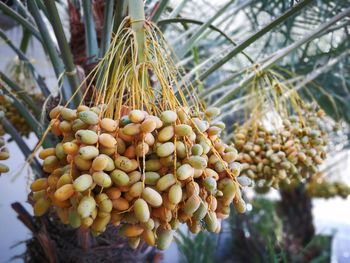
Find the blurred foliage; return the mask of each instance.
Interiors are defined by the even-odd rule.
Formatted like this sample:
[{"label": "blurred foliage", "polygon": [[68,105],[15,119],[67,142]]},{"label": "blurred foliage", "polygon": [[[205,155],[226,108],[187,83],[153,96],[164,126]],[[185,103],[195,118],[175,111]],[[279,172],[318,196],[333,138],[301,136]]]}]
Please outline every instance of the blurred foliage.
[{"label": "blurred foliage", "polygon": [[176,239],[177,246],[180,253],[180,262],[183,263],[201,262],[202,263],[210,263],[214,261],[215,245],[215,239],[214,235],[207,232],[199,232],[198,234],[194,235],[188,231],[187,233],[179,230],[178,235]]},{"label": "blurred foliage", "polygon": [[[335,119],[338,120],[342,118],[348,123],[350,123],[350,63],[349,54],[348,52],[346,57],[345,55],[331,70],[325,74],[322,74],[315,79],[314,83],[310,83],[302,92],[303,96],[308,97],[312,97],[316,99],[319,103],[327,112],[331,116]],[[348,44],[348,47],[344,48],[349,51],[349,41],[344,41]],[[326,87],[323,89],[320,87]]]},{"label": "blurred foliage", "polygon": [[[252,209],[246,215],[230,215],[230,221],[231,233],[230,242],[227,242],[230,247],[229,254],[224,256],[226,262],[314,262],[329,262],[331,253],[331,243],[332,237],[328,236],[315,235],[301,250],[291,256],[286,252],[283,242],[283,235],[286,235],[283,231],[284,226],[280,216],[276,211],[278,203],[264,198],[258,197],[252,201]],[[301,215],[297,213],[296,217]]]},{"label": "blurred foliage", "polygon": [[262,197],[258,197],[251,202],[252,209],[244,215],[231,214],[225,229],[221,232],[219,238],[206,232],[201,232],[195,236],[189,233],[181,231],[178,232],[177,244],[180,255],[180,262],[213,262],[217,261],[226,262],[244,263],[269,262],[306,262],[321,263],[330,261],[332,236],[315,235],[298,253],[293,254],[292,258],[288,258],[288,253],[284,250],[283,243],[283,224],[281,219],[276,210],[278,203]]},{"label": "blurred foliage", "polygon": [[[350,77],[348,52],[350,45],[348,40],[350,20],[346,17],[334,23],[318,34],[311,37],[313,32],[332,18],[344,11],[348,11],[347,1],[338,0],[312,1],[296,14],[289,16],[287,20],[269,29],[269,33],[264,35],[252,43],[244,50],[248,57],[241,53],[231,59],[207,78],[198,80],[203,72],[219,61],[235,47],[235,43],[241,44],[248,37],[255,34],[265,25],[296,5],[298,1],[281,1],[277,0],[267,1],[236,1],[222,11],[222,7],[229,1],[221,4],[212,4],[205,1],[186,1],[181,11],[177,16],[180,20],[176,23],[167,22],[165,32],[176,50],[181,50],[199,29],[198,21],[204,23],[220,11],[220,17],[211,22],[213,27],[208,27],[195,42],[197,52],[189,52],[180,62],[189,73],[188,77],[193,79],[201,86],[204,80],[206,89],[201,93],[203,98],[207,99],[209,104],[214,103],[237,88],[237,91],[228,105],[222,105],[226,115],[235,113],[235,100],[239,101],[247,92],[244,88],[250,84],[246,83],[238,89],[237,85],[247,77],[252,65],[252,61],[262,66],[270,59],[281,55],[273,68],[278,71],[281,67],[287,82],[291,82],[300,92],[305,99],[316,99],[325,110],[335,119],[343,119],[349,122],[350,105],[349,86]],[[161,19],[167,20],[167,15],[171,14],[178,6],[174,4]],[[193,9],[201,19],[195,21],[185,20],[192,17]],[[301,38],[310,38],[307,42],[298,46],[294,46]],[[292,47],[289,53],[281,54],[286,47]],[[240,114],[234,117],[241,118]]]},{"label": "blurred foliage", "polygon": [[232,247],[230,251],[231,256],[238,262],[275,262],[276,259],[284,259],[284,254],[280,252],[280,248],[279,244],[282,237],[282,228],[281,221],[276,212],[276,204],[269,200],[261,198],[262,199],[257,198],[252,203],[252,209],[244,215],[237,215],[231,214],[229,223],[230,223],[231,234],[232,232],[230,243]]}]

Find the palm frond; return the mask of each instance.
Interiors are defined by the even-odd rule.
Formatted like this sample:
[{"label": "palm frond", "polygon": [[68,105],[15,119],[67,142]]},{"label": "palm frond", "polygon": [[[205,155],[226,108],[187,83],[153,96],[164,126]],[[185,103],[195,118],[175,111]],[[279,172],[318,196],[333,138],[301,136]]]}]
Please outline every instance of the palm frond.
[{"label": "palm frond", "polygon": [[25,18],[6,5],[5,3],[1,1],[0,4],[0,10],[6,15],[12,18],[20,24],[41,42],[42,40],[41,36],[39,32],[34,26],[33,24],[32,24]]},{"label": "palm frond", "polygon": [[[28,147],[26,143],[21,136],[13,126],[10,121],[8,121],[5,117],[2,121],[5,131],[11,135],[11,137],[16,143],[25,157],[26,158],[30,157],[32,153],[32,150]],[[32,162],[30,164],[33,170],[38,174],[42,174],[42,169],[40,164],[36,157],[34,157]]]},{"label": "palm frond", "polygon": [[[64,92],[70,98],[79,88],[79,81],[76,68],[73,62],[73,57],[66,38],[62,25],[56,6],[55,1],[45,0],[44,1],[45,6],[48,13],[48,17],[50,21],[54,31],[56,37],[58,41],[58,45],[60,49],[63,62],[65,66],[65,71],[64,73],[68,80],[70,85],[70,90],[65,87]],[[80,101],[80,92],[78,92],[73,101],[75,105],[79,105]]]},{"label": "palm frond", "polygon": [[[350,7],[320,26],[315,30],[311,33],[298,41],[283,49],[278,52],[270,59],[261,65],[261,70],[266,70],[272,66],[278,61],[299,47],[306,43],[311,41],[317,37],[319,37],[319,34],[326,30],[330,26],[336,23],[340,20],[349,15],[350,11]],[[251,73],[238,87],[233,89],[225,94],[222,98],[214,103],[215,106],[220,106],[228,102],[233,99],[237,91],[237,89],[242,87],[248,82],[252,80],[255,75],[254,73]]]},{"label": "palm frond", "polygon": [[222,58],[202,73],[198,79],[203,80],[227,62],[233,57],[243,50],[258,39],[267,33],[273,28],[285,21],[290,17],[294,15],[313,0],[305,0],[301,1],[296,5],[277,18],[272,21],[260,30],[253,34],[243,41],[232,50],[229,52]]},{"label": "palm frond", "polygon": [[25,61],[28,65],[31,72],[35,79],[38,86],[45,97],[49,96],[50,92],[44,80],[44,77],[40,75],[39,74],[34,67],[30,61],[20,49],[18,49],[6,35],[5,32],[0,29],[0,38],[2,38],[15,53],[16,53],[20,60]]},{"label": "palm frond", "polygon": [[204,31],[220,16],[225,12],[225,10],[235,1],[230,1],[227,3],[221,8],[210,18],[197,29],[196,30],[190,38],[181,48],[181,49],[177,54],[178,57],[181,58],[185,56],[187,52],[191,50],[196,42],[200,39],[201,35],[203,35]]},{"label": "palm frond", "polygon": [[24,91],[16,84],[10,79],[4,73],[0,71],[0,83],[2,83],[5,88],[6,84],[10,89],[11,90],[13,90],[13,93],[17,94],[27,105],[34,113],[36,116],[40,116],[41,114],[41,110],[38,106],[26,92]]}]

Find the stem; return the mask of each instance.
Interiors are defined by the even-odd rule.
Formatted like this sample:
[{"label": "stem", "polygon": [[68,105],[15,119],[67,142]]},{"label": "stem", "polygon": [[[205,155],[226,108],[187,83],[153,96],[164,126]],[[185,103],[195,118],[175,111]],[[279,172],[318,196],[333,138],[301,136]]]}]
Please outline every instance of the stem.
[{"label": "stem", "polygon": [[[64,67],[55,45],[51,37],[47,27],[41,15],[35,0],[28,0],[27,2],[28,8],[34,19],[40,32],[42,39],[43,39],[42,44],[49,57],[51,62],[57,78],[59,77],[64,70]],[[63,96],[65,101],[69,98],[69,94],[66,94],[65,89],[63,91]],[[46,97],[50,94],[47,94]]]},{"label": "stem", "polygon": [[[115,32],[117,31],[121,23],[125,17],[127,13],[127,1],[125,0],[118,0],[117,2],[116,0],[115,11],[115,16],[113,30]],[[108,1],[112,2],[109,0],[108,0]]]},{"label": "stem", "polygon": [[30,32],[27,29],[23,28],[23,34],[20,45],[20,50],[24,53],[26,53],[28,46],[31,36]]},{"label": "stem", "polygon": [[[193,61],[195,66],[198,66],[200,63],[200,61],[198,49],[195,45],[192,49]],[[199,92],[203,92],[204,91],[204,87],[203,83],[198,80],[198,82],[196,83],[198,86],[198,90]],[[199,74],[198,70],[196,73],[196,79],[198,78]]]},{"label": "stem", "polygon": [[42,0],[36,0],[36,3],[39,9],[44,13],[47,18],[48,16],[48,14],[44,4]]},{"label": "stem", "polygon": [[[91,0],[84,0],[86,1],[82,1],[84,16],[85,24],[84,22],[86,37],[86,51],[88,59],[90,63],[94,62],[97,58],[98,54],[98,49],[97,38],[94,20],[92,12],[92,7]],[[112,2],[113,4],[113,1],[109,1]]]},{"label": "stem", "polygon": [[144,61],[145,63],[145,34],[144,21],[145,23],[144,5],[143,0],[128,0],[129,15],[131,19],[132,30],[133,30],[135,34],[136,43],[135,41],[137,56],[137,64],[142,64],[142,68],[141,71],[142,73],[140,77],[140,81],[142,89],[146,87],[148,82],[148,71],[144,72],[145,66]]},{"label": "stem", "polygon": [[131,18],[132,26],[133,31],[135,32],[136,40],[136,47],[137,51],[138,63],[141,63],[145,61],[145,39],[144,22],[145,18],[144,9],[144,5],[143,0],[129,0],[128,2],[129,14]]},{"label": "stem", "polygon": [[[114,5],[114,1],[106,0],[105,0],[104,15],[104,19],[102,35],[101,40],[101,45],[99,53],[99,58],[103,58],[108,50],[110,46],[112,30],[113,30],[113,20],[117,18],[113,18]],[[101,85],[102,77],[105,71],[106,64],[104,62],[99,69],[99,71],[96,82],[96,87],[98,90]],[[122,1],[117,1],[117,5],[120,2]]]},{"label": "stem", "polygon": [[169,18],[174,18],[178,16],[182,9],[183,9],[185,5],[188,1],[189,0],[182,0],[172,11],[169,16]]},{"label": "stem", "polygon": [[101,45],[99,56],[101,58],[104,56],[108,49],[110,45],[111,38],[111,34],[113,22],[113,17],[114,1],[106,0],[105,3],[103,30],[102,32]]},{"label": "stem", "polygon": [[0,2],[0,10],[6,15],[10,17],[20,24],[25,28],[31,32],[41,43],[42,41],[42,39],[38,30],[29,22],[23,17],[16,12],[1,1]]},{"label": "stem", "polygon": [[14,0],[14,3],[17,9],[19,14],[23,17],[27,19],[30,23],[34,25],[35,23],[35,22],[31,16],[31,15],[28,10],[20,0]]},{"label": "stem", "polygon": [[160,3],[157,8],[155,12],[151,18],[152,22],[156,23],[159,19],[161,15],[166,8],[168,4],[169,0],[161,0]]},{"label": "stem", "polygon": [[36,23],[42,38],[43,38],[42,44],[49,56],[55,72],[56,77],[58,77],[64,70],[64,68],[61,60],[57,51],[54,43],[51,37],[48,29],[36,4],[35,0],[28,0],[27,2],[29,11],[30,11]]},{"label": "stem", "polygon": [[78,242],[80,246],[84,251],[88,251],[91,248],[92,244],[91,235],[89,229],[81,227],[80,227],[77,232]]},{"label": "stem", "polygon": [[[55,34],[61,53],[62,59],[64,63],[66,71],[67,78],[69,82],[71,89],[71,95],[79,88],[79,82],[76,68],[73,61],[73,57],[65,35],[61,22],[56,6],[55,1],[49,0],[44,0],[45,5],[49,16],[47,17],[49,18]],[[75,106],[78,106],[80,102],[80,93],[77,93],[73,101],[74,101]]]}]

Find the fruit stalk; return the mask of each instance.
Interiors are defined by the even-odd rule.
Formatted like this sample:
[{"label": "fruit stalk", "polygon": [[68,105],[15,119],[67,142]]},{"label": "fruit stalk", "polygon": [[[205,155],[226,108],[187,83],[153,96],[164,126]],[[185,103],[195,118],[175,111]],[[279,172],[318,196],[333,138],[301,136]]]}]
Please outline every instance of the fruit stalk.
[{"label": "fruit stalk", "polygon": [[136,46],[138,57],[138,63],[141,63],[145,61],[145,39],[144,24],[145,18],[144,9],[144,5],[143,0],[129,0],[128,2],[129,14],[131,18],[132,28],[135,33],[136,39]]}]

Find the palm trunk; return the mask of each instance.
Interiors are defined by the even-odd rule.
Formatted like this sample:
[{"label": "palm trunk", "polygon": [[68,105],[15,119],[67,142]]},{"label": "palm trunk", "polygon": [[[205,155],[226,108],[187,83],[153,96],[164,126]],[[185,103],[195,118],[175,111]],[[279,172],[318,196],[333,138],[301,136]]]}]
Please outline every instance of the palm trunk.
[{"label": "palm trunk", "polygon": [[156,262],[161,258],[161,254],[157,252],[154,248],[149,247],[144,243],[139,246],[136,250],[129,248],[127,240],[118,235],[118,228],[110,225],[105,232],[97,237],[93,237],[89,231],[81,229],[74,229],[69,226],[63,225],[56,216],[52,214],[48,214],[38,219],[33,217],[18,202],[11,205],[18,215],[19,220],[33,233],[32,238],[26,241],[27,248],[23,256],[24,262],[32,263],[43,262],[56,263],[60,262],[69,263],[93,263],[104,262],[108,263],[119,262]]},{"label": "palm trunk", "polygon": [[281,199],[278,211],[283,223],[283,238],[284,242],[283,246],[286,253],[289,258],[300,253],[305,246],[312,240],[315,234],[315,230],[313,222],[312,209],[312,204],[311,199],[306,193],[303,185],[299,185],[301,186],[291,189],[285,189],[280,191],[281,195]]}]

